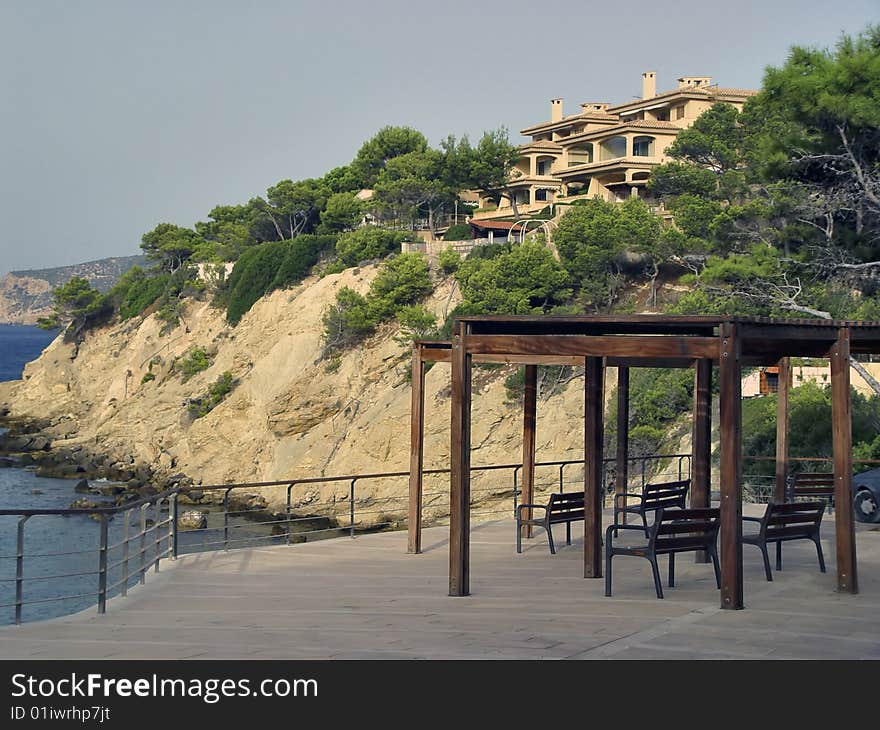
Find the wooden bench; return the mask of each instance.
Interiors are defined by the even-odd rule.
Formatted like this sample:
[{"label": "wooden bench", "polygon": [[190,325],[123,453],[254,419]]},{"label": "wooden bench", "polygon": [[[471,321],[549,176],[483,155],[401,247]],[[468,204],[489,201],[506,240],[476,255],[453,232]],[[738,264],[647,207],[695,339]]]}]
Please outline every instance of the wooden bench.
[{"label": "wooden bench", "polygon": [[[648,559],[651,563],[657,598],[664,598],[657,561],[657,555],[668,555],[668,585],[674,587],[674,557],[676,553],[704,551],[712,558],[717,586],[720,590],[720,570],[717,549],[717,537],[720,525],[720,508],[678,509],[658,508],[653,524],[646,527],[634,525],[613,524],[607,528],[605,540],[606,563],[605,570],[605,596],[612,596],[612,558],[616,555],[629,555]],[[647,535],[647,542],[634,545],[614,545],[618,530],[635,530]]]},{"label": "wooden bench", "polygon": [[[641,493],[615,493],[614,502],[613,523],[618,524],[618,514],[628,513],[637,514],[642,518],[643,529],[647,530],[647,513],[656,511],[660,509],[685,509],[688,491],[690,486],[690,479],[667,482],[646,484]],[[634,496],[640,500],[637,505],[628,505],[625,500]]]},{"label": "wooden bench", "polygon": [[821,573],[826,571],[819,533],[825,505],[824,501],[792,502],[780,504],[769,503],[762,518],[744,516],[742,520],[760,523],[756,534],[743,534],[742,543],[756,545],[762,553],[767,581],[773,581],[767,548],[768,543],[776,543],[776,570],[782,570],[782,559],[781,548],[782,542],[794,540],[807,539],[815,543]]},{"label": "wooden bench", "polygon": [[[552,524],[566,523],[566,544],[571,545],[571,522],[584,520],[584,492],[572,492],[568,493],[552,493],[548,504],[519,504],[516,511],[517,553],[521,553],[522,527],[526,525],[531,525],[542,527],[547,533],[551,555],[556,553],[552,532]],[[538,519],[533,516],[529,519],[523,518],[523,509],[543,510],[543,517]]]},{"label": "wooden bench", "polygon": [[787,482],[785,500],[787,502],[793,502],[798,498],[823,498],[828,502],[829,512],[833,509],[834,491],[834,473],[816,473],[802,472],[790,476]]}]

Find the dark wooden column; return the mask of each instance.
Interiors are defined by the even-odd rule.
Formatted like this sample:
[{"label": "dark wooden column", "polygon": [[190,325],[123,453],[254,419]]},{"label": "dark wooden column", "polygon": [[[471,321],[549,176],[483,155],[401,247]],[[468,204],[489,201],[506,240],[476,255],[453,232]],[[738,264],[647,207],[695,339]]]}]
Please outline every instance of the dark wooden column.
[{"label": "dark wooden column", "polygon": [[737,334],[737,326],[732,323],[723,323],[720,328],[720,426],[721,448],[720,480],[721,504],[721,609],[740,609],[744,608],[743,595],[742,529],[741,470],[741,377],[740,346]]},{"label": "dark wooden column", "polygon": [[450,547],[449,596],[469,596],[470,451],[471,407],[471,356],[465,352],[466,325],[456,321],[453,329],[451,362],[452,368],[452,400],[450,466],[451,481],[450,504]]},{"label": "dark wooden column", "polygon": [[[695,364],[694,402],[692,430],[691,489],[690,504],[692,508],[710,507],[711,431],[711,396],[712,360],[700,359]],[[703,551],[696,553],[696,563],[707,563],[710,557]]]},{"label": "dark wooden column", "polygon": [[[536,445],[537,376],[537,365],[525,365],[525,372],[523,435],[522,497],[522,503],[529,504],[534,502],[534,480]],[[522,526],[523,537],[532,537],[532,524]],[[532,515],[531,507],[523,510],[525,519],[530,519]]]},{"label": "dark wooden column", "polygon": [[777,418],[776,428],[775,487],[774,498],[777,503],[785,502],[786,492],[786,484],[789,474],[789,401],[792,378],[791,363],[790,358],[784,357],[778,363]]},{"label": "dark wooden column", "polygon": [[585,434],[584,493],[585,499],[584,578],[602,578],[601,544],[602,512],[603,426],[604,364],[602,358],[590,356],[585,358]]},{"label": "dark wooden column", "polygon": [[424,413],[424,391],[425,367],[421,355],[421,347],[415,344],[413,349],[411,382],[412,387],[411,398],[411,438],[409,486],[408,531],[408,553],[417,554],[421,552],[422,522]]},{"label": "dark wooden column", "polygon": [[[617,406],[617,433],[616,466],[615,499],[618,499],[617,495],[627,492],[628,472],[629,406],[630,382],[630,376],[629,367],[617,367],[618,377]],[[620,513],[622,523],[626,525],[627,517],[627,512]],[[621,505],[624,500],[620,500]]]},{"label": "dark wooden column", "polygon": [[833,436],[835,521],[837,566],[837,588],[839,592],[858,593],[856,553],[851,490],[852,474],[851,394],[850,387],[850,328],[841,328],[836,342],[829,353],[831,370]]}]

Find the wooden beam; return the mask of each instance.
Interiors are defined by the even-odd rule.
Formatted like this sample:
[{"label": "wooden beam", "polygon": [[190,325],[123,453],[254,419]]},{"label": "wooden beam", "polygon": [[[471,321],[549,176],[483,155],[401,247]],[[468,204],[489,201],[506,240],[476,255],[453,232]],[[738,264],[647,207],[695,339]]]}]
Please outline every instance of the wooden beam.
[{"label": "wooden beam", "polygon": [[792,377],[791,361],[788,356],[779,360],[778,365],[777,414],[776,429],[775,493],[774,498],[777,503],[784,503],[786,496],[786,486],[789,473],[789,402]]},{"label": "wooden beam", "polygon": [[835,519],[837,566],[837,591],[854,594],[858,592],[857,566],[851,490],[852,472],[851,394],[850,383],[850,330],[846,326],[839,330],[838,338],[829,353],[831,369],[832,411]]},{"label": "wooden beam", "polygon": [[604,383],[604,365],[601,357],[585,357],[585,412],[584,497],[585,519],[584,554],[584,578],[602,578],[601,544],[602,512],[603,429]]},{"label": "wooden beam", "polygon": [[536,355],[486,354],[473,354],[473,363],[489,363],[498,364],[521,365],[527,364],[532,365],[554,365],[583,366],[583,358],[579,356],[561,355]]},{"label": "wooden beam", "polygon": [[720,481],[721,499],[721,609],[740,609],[744,607],[743,594],[741,470],[741,365],[739,361],[740,352],[737,325],[725,322],[720,328],[720,423],[721,445]]},{"label": "wooden beam", "polygon": [[465,349],[467,324],[455,322],[452,343],[452,400],[450,466],[451,489],[450,498],[450,545],[449,596],[469,596],[470,459],[471,399],[471,359]]},{"label": "wooden beam", "polygon": [[[617,416],[616,480],[615,485],[615,498],[627,491],[628,476],[629,416],[630,375],[628,367],[618,367]],[[627,512],[620,513],[623,524],[627,523]]]},{"label": "wooden beam", "polygon": [[[692,434],[691,492],[690,503],[692,508],[704,508],[710,506],[711,432],[711,396],[712,362],[704,359],[696,361],[695,370]],[[696,562],[705,563],[709,561],[709,557],[703,550],[696,553]]]},{"label": "wooden beam", "polygon": [[421,349],[417,344],[413,349],[411,379],[412,390],[411,395],[410,467],[409,484],[408,531],[408,553],[417,554],[421,553],[423,476],[424,399],[425,366],[421,356]]},{"label": "wooden beam", "polygon": [[452,358],[452,353],[451,349],[427,349],[427,348],[422,351],[422,358],[424,362],[446,363],[450,363]]},{"label": "wooden beam", "polygon": [[[537,365],[525,365],[524,405],[523,414],[523,456],[522,479],[522,503],[531,504],[534,500],[534,486],[536,443],[537,378]],[[532,537],[532,524],[522,526],[522,533],[524,537]],[[524,519],[532,519],[532,508],[525,508],[523,512]]]},{"label": "wooden beam", "polygon": [[718,338],[708,337],[668,335],[660,336],[636,335],[588,336],[576,335],[474,335],[467,338],[468,352],[474,354],[547,355],[573,355],[603,357],[659,358],[675,358],[686,360],[701,358],[718,358]]}]

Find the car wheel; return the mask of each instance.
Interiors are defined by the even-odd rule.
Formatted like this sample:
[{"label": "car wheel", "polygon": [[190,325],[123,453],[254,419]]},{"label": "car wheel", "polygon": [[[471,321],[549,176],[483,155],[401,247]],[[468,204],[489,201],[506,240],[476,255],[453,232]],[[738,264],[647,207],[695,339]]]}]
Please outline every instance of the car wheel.
[{"label": "car wheel", "polygon": [[870,490],[864,489],[856,494],[854,498],[853,503],[855,517],[858,521],[866,523],[876,523],[880,522],[880,505],[876,496]]}]

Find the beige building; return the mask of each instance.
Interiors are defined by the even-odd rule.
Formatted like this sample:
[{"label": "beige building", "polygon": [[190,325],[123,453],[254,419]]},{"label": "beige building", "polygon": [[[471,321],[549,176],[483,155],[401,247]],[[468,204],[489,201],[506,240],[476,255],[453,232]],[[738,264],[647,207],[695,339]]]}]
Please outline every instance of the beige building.
[{"label": "beige building", "polygon": [[[698,116],[717,102],[726,102],[740,108],[755,91],[720,87],[713,84],[711,77],[681,77],[675,90],[656,94],[656,72],[651,71],[643,73],[641,99],[613,106],[606,103],[590,102],[581,104],[579,113],[564,116],[562,99],[551,100],[550,120],[521,129],[521,134],[532,139],[520,147],[522,155],[513,172],[511,186],[520,214],[531,214],[551,205],[564,205],[584,197],[597,197],[610,201],[621,201],[630,196],[645,195],[644,189],[652,167],[669,160],[666,151],[680,130],[691,125]],[[514,213],[509,197],[504,197],[496,207],[495,202],[483,195],[473,220],[509,217]]]}]

